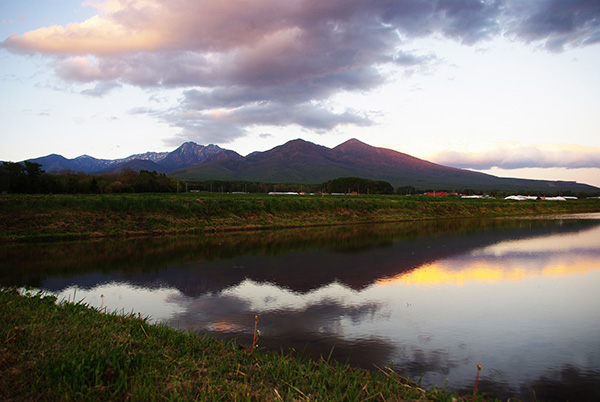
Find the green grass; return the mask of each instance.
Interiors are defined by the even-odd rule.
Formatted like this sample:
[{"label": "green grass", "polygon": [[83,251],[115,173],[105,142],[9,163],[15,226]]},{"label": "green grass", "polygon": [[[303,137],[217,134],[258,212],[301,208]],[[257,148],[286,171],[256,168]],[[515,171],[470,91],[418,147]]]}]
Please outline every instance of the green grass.
[{"label": "green grass", "polygon": [[565,202],[539,201],[508,201],[501,199],[476,200],[440,197],[366,196],[289,196],[257,194],[209,194],[188,193],[184,194],[135,194],[71,195],[0,195],[0,240],[13,240],[51,238],[83,238],[99,236],[138,235],[273,228],[373,222],[391,222],[409,220],[465,217],[535,215],[580,212],[600,212],[600,200],[572,200]]},{"label": "green grass", "polygon": [[[0,399],[8,401],[105,401],[112,400],[155,401],[159,400],[186,401],[196,400],[211,401],[471,401],[472,395],[461,397],[441,389],[424,390],[410,380],[400,377],[390,370],[369,372],[331,361],[326,356],[319,360],[309,360],[282,353],[267,353],[241,345],[219,341],[191,332],[178,331],[161,324],[150,324],[146,319],[130,314],[119,314],[91,308],[82,303],[56,302],[56,298],[39,294],[21,295],[14,290],[0,290]],[[479,394],[477,400],[484,400]]]}]

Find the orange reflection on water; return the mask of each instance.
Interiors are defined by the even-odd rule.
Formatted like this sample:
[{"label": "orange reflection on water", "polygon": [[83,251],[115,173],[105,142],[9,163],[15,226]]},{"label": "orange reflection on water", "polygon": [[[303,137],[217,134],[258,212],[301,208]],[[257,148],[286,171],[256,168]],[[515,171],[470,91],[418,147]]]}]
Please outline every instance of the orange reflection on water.
[{"label": "orange reflection on water", "polygon": [[440,261],[422,266],[410,272],[391,277],[381,278],[376,281],[376,285],[385,286],[401,284],[408,285],[456,285],[461,286],[467,283],[486,283],[520,281],[531,278],[540,277],[556,277],[588,272],[600,269],[599,261],[592,258],[588,259],[584,258],[576,261],[556,261],[543,266],[532,268],[526,268],[514,261],[498,261],[494,263],[480,259],[469,261],[461,261],[459,268],[454,261]]},{"label": "orange reflection on water", "polygon": [[231,322],[223,321],[219,321],[211,324],[210,325],[210,329],[215,331],[222,332],[232,332],[239,331],[241,327],[238,325]]}]

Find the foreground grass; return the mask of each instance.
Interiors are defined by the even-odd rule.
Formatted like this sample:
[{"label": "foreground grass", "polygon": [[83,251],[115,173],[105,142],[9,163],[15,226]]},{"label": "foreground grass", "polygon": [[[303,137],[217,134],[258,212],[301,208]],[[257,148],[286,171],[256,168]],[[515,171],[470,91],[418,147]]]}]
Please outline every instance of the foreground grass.
[{"label": "foreground grass", "polygon": [[472,401],[473,395],[462,397],[437,389],[427,391],[390,371],[370,372],[333,362],[305,360],[280,353],[265,353],[230,343],[222,342],[193,333],[175,330],[163,325],[150,324],[143,318],[100,311],[79,303],[56,302],[55,298],[39,294],[23,296],[12,290],[0,290],[0,399],[5,401],[112,400],[152,401],[157,400],[254,401]]},{"label": "foreground grass", "polygon": [[407,220],[459,217],[490,217],[585,212],[600,212],[600,200],[571,200],[566,202],[546,201],[510,201],[499,199],[477,200],[441,197],[363,196],[278,196],[258,194],[185,194],[24,195],[0,195],[0,241],[48,238],[81,238],[105,236],[161,234],[291,227],[356,223],[391,222]]}]

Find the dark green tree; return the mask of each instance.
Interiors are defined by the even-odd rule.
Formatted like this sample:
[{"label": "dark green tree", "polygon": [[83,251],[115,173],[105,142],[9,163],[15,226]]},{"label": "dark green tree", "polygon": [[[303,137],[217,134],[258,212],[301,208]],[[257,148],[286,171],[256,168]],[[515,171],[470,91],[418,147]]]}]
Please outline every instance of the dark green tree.
[{"label": "dark green tree", "polygon": [[368,179],[355,177],[344,177],[332,180],[323,184],[323,188],[328,192],[333,193],[346,193],[369,194],[393,194],[394,192],[393,186],[389,183],[385,181],[376,181]]},{"label": "dark green tree", "polygon": [[3,186],[2,191],[17,193],[30,193],[39,192],[40,178],[44,172],[41,168],[42,165],[34,162],[25,161],[23,164],[11,162],[3,162],[0,176],[2,176],[1,182]]},{"label": "dark green tree", "polygon": [[396,189],[396,194],[403,195],[412,195],[417,193],[415,187],[411,186],[401,186]]}]

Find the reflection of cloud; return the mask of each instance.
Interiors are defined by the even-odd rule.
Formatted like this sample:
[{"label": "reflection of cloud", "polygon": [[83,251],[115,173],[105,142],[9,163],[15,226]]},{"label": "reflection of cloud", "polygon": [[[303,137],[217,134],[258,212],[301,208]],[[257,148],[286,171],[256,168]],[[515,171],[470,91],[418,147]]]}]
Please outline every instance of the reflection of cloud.
[{"label": "reflection of cloud", "polygon": [[272,350],[285,350],[294,349],[312,357],[328,356],[332,352],[332,358],[371,368],[373,364],[387,365],[394,348],[389,340],[371,334],[366,337],[353,335],[346,332],[348,328],[382,316],[381,304],[363,299],[358,291],[339,285],[330,286],[325,289],[303,295],[271,285],[263,285],[247,280],[238,285],[215,294],[206,294],[194,298],[180,297],[179,304],[185,310],[170,318],[170,322],[175,323],[180,327],[195,330],[216,337],[236,340],[243,344],[249,344],[252,340],[255,315],[259,317],[258,326],[261,333],[260,346]]},{"label": "reflection of cloud", "polygon": [[77,302],[81,301],[92,307],[101,308],[108,312],[116,312],[125,314],[132,313],[140,313],[143,317],[148,317],[153,321],[165,321],[174,314],[183,311],[183,307],[176,303],[180,293],[175,289],[162,287],[156,288],[140,287],[118,282],[110,282],[87,288],[72,286],[55,293],[59,300],[73,301]]},{"label": "reflection of cloud", "polygon": [[521,281],[530,278],[545,276],[556,277],[592,271],[600,269],[596,262],[600,257],[597,241],[600,236],[600,226],[590,230],[574,233],[545,236],[526,239],[505,241],[456,257],[452,257],[426,264],[409,272],[390,277],[378,279],[376,283],[381,286],[398,284],[415,285],[462,285],[466,283],[479,282]]},{"label": "reflection of cloud", "polygon": [[268,283],[258,283],[248,279],[234,287],[226,289],[220,293],[225,296],[232,296],[240,299],[245,300],[249,303],[249,309],[263,313],[273,311],[288,311],[295,310],[299,311],[307,309],[312,305],[322,304],[326,301],[336,304],[348,306],[352,306],[361,303],[360,293],[348,287],[338,283],[326,284],[319,288],[303,294],[296,292]]},{"label": "reflection of cloud", "polygon": [[389,278],[379,279],[375,284],[382,286],[401,284],[410,285],[463,285],[467,283],[504,282],[518,281],[541,276],[550,276],[557,277],[598,270],[600,267],[593,265],[598,258],[597,254],[588,260],[578,261],[557,261],[551,257],[547,264],[533,267],[523,265],[523,258],[517,258],[512,261],[505,258],[496,262],[492,262],[484,258],[468,261],[460,260],[460,268],[456,268],[456,262],[451,260],[438,262],[420,267],[408,273]]},{"label": "reflection of cloud", "polygon": [[[365,315],[372,316],[377,315],[381,305],[371,302],[365,303],[358,292],[342,285],[335,284],[304,294],[298,293],[269,284],[259,284],[250,280],[245,280],[240,284],[217,293],[209,293],[192,299],[182,297],[180,303],[186,306],[186,319],[199,325],[196,329],[204,330],[218,322],[220,326],[231,328],[233,322],[243,322],[238,317],[248,317],[261,316],[261,325],[265,334],[286,331],[296,327],[302,332],[337,332],[341,321],[359,322]],[[264,321],[263,317],[278,317],[277,322]],[[246,328],[240,327],[240,332],[251,332],[252,326]],[[238,316],[235,320],[231,319],[231,315]]]},{"label": "reflection of cloud", "polygon": [[[501,397],[503,390],[529,387],[531,378],[539,378],[531,387],[550,390],[571,375],[543,374],[546,367],[597,361],[597,293],[593,290],[599,272],[547,281],[556,287],[538,286],[542,280],[496,286],[442,286],[430,288],[417,285],[441,282],[453,285],[472,282],[515,281],[525,278],[567,274],[598,268],[598,221],[563,220],[541,221],[535,219],[514,221],[494,220],[492,231],[488,225],[477,226],[473,220],[460,223],[460,236],[449,222],[420,224],[408,231],[395,228],[385,235],[385,225],[373,228],[337,229],[325,236],[314,237],[314,230],[281,232],[232,235],[199,241],[185,237],[183,245],[166,238],[112,243],[109,248],[88,243],[79,251],[71,245],[52,245],[53,254],[45,244],[0,260],[11,269],[26,254],[32,261],[22,266],[28,274],[55,260],[36,276],[56,289],[65,289],[64,283],[79,283],[77,293],[98,306],[104,293],[104,305],[118,301],[127,313],[134,307],[177,328],[195,330],[216,338],[233,339],[246,346],[251,343],[255,315],[259,315],[260,347],[271,350],[295,350],[309,357],[325,356],[369,368],[389,366],[392,360],[399,373],[415,379],[423,375],[423,386],[443,386],[448,378],[450,388],[471,386],[477,362],[485,365],[479,388]],[[572,384],[594,378],[596,368],[574,374]],[[55,266],[63,253],[71,259],[60,270]],[[126,290],[113,292],[104,284],[107,280]],[[162,307],[157,314],[149,310],[160,302]],[[134,291],[141,291],[141,299],[129,298]],[[92,261],[110,257],[97,266]],[[576,255],[569,260],[563,250]],[[380,285],[398,283],[397,288]],[[74,293],[72,286],[64,292]]]}]

